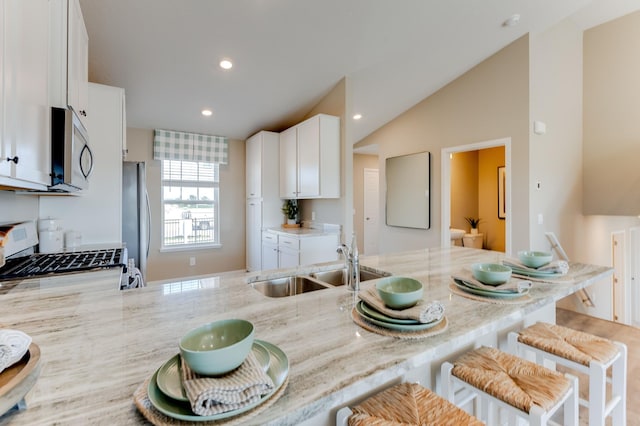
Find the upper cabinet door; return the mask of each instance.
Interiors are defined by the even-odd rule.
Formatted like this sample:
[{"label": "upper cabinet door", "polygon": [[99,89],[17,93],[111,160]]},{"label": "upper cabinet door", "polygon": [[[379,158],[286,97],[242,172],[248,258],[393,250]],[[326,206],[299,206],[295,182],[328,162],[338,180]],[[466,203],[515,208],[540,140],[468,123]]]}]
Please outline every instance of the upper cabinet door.
[{"label": "upper cabinet door", "polygon": [[262,139],[261,134],[257,134],[246,140],[246,198],[258,198],[262,196],[261,184],[262,166]]},{"label": "upper cabinet door", "polygon": [[85,127],[87,127],[88,111],[88,46],[89,42],[87,32],[79,2],[79,0],[68,0],[68,34],[67,47],[68,45],[67,99],[68,105],[72,107],[78,114]]},{"label": "upper cabinet door", "polygon": [[279,146],[280,152],[280,197],[286,199],[294,199],[298,197],[297,180],[297,127],[292,127],[280,133],[280,142]]},{"label": "upper cabinet door", "polygon": [[300,123],[297,127],[298,167],[298,192],[297,196],[301,198],[312,198],[320,196],[320,124],[319,118],[315,117]]},{"label": "upper cabinet door", "polygon": [[319,114],[280,133],[280,198],[340,198],[341,169],[340,164],[340,118],[323,114]]},{"label": "upper cabinet door", "polygon": [[[50,170],[50,113],[48,93],[49,5],[47,0],[5,0],[1,3],[3,7],[2,36],[3,40],[2,65],[2,99],[4,114],[2,126],[2,162],[7,162],[0,169],[3,175],[21,181],[14,184],[18,187],[44,189],[50,182],[49,174]],[[6,186],[13,183],[3,181]]]}]

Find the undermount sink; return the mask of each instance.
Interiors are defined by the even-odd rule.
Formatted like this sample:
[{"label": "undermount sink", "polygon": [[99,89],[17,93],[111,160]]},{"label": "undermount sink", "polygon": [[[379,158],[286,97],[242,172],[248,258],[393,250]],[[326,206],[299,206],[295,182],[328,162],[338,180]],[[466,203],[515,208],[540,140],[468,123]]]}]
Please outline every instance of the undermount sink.
[{"label": "undermount sink", "polygon": [[286,297],[318,290],[329,288],[329,286],[323,284],[306,276],[290,276],[269,280],[257,281],[251,284],[253,288],[268,297]]},{"label": "undermount sink", "polygon": [[[345,285],[347,282],[347,268],[342,268],[340,269],[312,273],[311,276],[319,280],[335,286]],[[361,268],[360,269],[360,282],[380,278],[391,275],[387,273],[380,273]]]}]

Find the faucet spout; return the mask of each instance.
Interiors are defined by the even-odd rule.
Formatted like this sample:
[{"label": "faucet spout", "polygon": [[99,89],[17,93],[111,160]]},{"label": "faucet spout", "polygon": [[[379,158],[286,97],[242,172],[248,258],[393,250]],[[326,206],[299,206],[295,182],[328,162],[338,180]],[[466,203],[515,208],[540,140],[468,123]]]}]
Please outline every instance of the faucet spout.
[{"label": "faucet spout", "polygon": [[342,244],[338,247],[337,252],[342,254],[345,259],[345,265],[347,280],[346,284],[350,291],[359,291],[360,278],[359,275],[359,256],[357,247],[355,241],[355,233],[350,247],[345,244]]}]

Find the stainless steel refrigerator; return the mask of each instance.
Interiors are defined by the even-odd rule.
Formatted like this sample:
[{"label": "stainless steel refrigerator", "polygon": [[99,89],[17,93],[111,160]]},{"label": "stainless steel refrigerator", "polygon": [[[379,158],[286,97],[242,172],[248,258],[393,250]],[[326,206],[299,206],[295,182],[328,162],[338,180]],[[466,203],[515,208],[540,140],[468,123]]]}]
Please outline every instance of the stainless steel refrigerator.
[{"label": "stainless steel refrigerator", "polygon": [[129,162],[125,161],[122,168],[123,172],[122,186],[122,238],[126,246],[129,259],[133,259],[141,274],[146,281],[146,273],[150,239],[151,217],[150,207],[146,184],[145,162]]}]

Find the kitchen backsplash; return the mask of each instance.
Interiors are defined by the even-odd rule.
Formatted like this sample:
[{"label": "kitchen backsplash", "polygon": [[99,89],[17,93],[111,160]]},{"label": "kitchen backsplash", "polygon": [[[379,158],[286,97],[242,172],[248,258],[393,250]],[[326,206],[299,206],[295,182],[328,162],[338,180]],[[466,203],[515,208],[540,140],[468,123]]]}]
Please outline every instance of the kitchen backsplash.
[{"label": "kitchen backsplash", "polygon": [[39,212],[39,196],[23,195],[18,195],[12,191],[0,191],[0,223],[5,223],[29,220],[37,220]]}]

